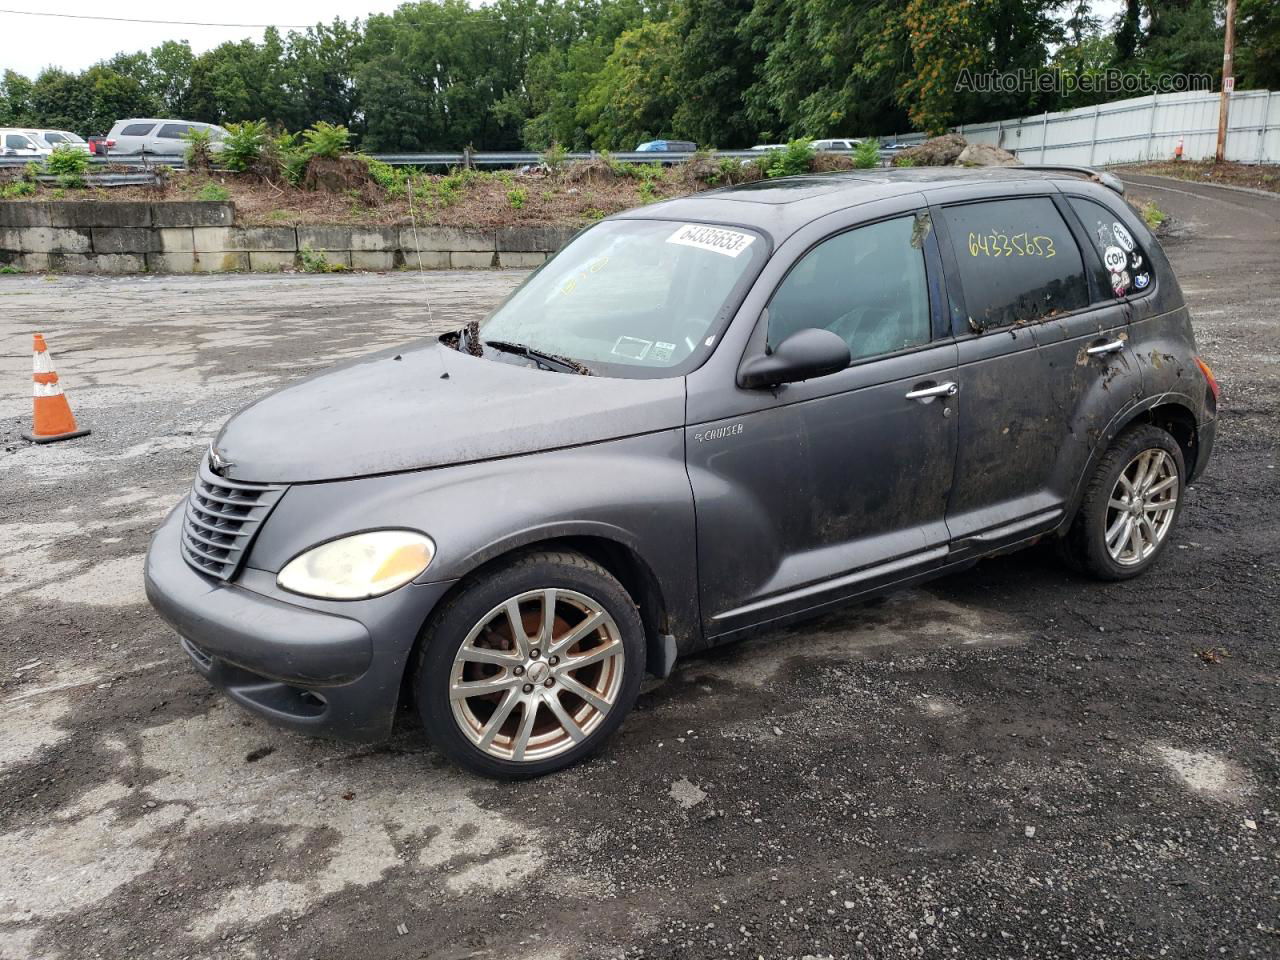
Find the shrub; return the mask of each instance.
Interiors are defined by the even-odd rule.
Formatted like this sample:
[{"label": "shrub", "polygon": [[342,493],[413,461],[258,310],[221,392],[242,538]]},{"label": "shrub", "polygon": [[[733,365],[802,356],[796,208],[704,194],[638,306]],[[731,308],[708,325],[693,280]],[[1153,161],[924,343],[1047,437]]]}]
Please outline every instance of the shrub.
[{"label": "shrub", "polygon": [[764,172],[766,176],[771,178],[796,175],[809,172],[813,161],[814,151],[808,139],[798,139],[789,142],[785,148],[774,150],[765,155]]},{"label": "shrub", "polygon": [[521,187],[516,187],[507,192],[508,203],[512,208],[517,210],[522,208],[527,201],[528,197],[527,191]]},{"label": "shrub", "polygon": [[212,137],[211,133],[208,129],[200,128],[190,128],[183,138],[187,144],[184,156],[185,166],[191,170],[200,170],[207,171],[211,169],[213,164]]},{"label": "shrub", "polygon": [[298,142],[298,135],[286,132],[274,138],[271,142],[270,151],[283,178],[291,184],[296,186],[301,182],[310,156]]},{"label": "shrub", "polygon": [[41,165],[34,161],[30,161],[23,166],[22,179],[34,184],[41,172]]},{"label": "shrub", "polygon": [[910,155],[899,155],[894,157],[891,162],[893,166],[907,168],[916,166],[916,162],[914,157]]},{"label": "shrub", "polygon": [[567,152],[558,142],[553,142],[541,156],[541,162],[554,174],[559,174],[565,167],[567,160]]},{"label": "shrub", "polygon": [[197,199],[201,201],[214,202],[224,202],[230,200],[230,193],[227,188],[217,183],[210,182],[205,184],[197,194]]},{"label": "shrub", "polygon": [[226,124],[227,134],[222,141],[223,145],[219,158],[223,166],[235,172],[246,172],[260,168],[264,151],[270,146],[270,139],[265,121],[245,121],[240,123],[230,123]]},{"label": "shrub", "polygon": [[57,177],[60,185],[68,188],[83,187],[85,183],[84,176],[90,165],[90,158],[87,152],[73,148],[67,144],[59,144],[45,161],[46,170]]},{"label": "shrub", "polygon": [[310,245],[304,244],[300,251],[299,256],[303,270],[310,273],[320,273],[337,272],[346,268],[340,264],[331,264],[323,252],[314,250]]},{"label": "shrub", "polygon": [[0,267],[0,275],[13,275],[20,274],[21,270],[17,267],[11,264],[6,264]]},{"label": "shrub", "polygon": [[1167,214],[1158,207],[1154,201],[1148,200],[1141,208],[1140,213],[1148,228],[1154,231],[1167,219]]},{"label": "shrub", "polygon": [[658,195],[653,181],[647,179],[642,181],[639,186],[639,193],[642,203],[647,204],[652,203],[660,199]]},{"label": "shrub", "polygon": [[404,194],[407,175],[397,168],[367,155],[359,154],[360,158],[364,161],[373,180],[381,186],[391,196],[400,196]]},{"label": "shrub", "polygon": [[720,177],[724,182],[734,183],[742,176],[743,164],[740,158],[734,157],[720,157],[718,165],[718,172]]},{"label": "shrub", "polygon": [[302,133],[303,148],[306,152],[308,159],[315,157],[334,159],[347,152],[349,148],[350,134],[345,126],[335,125],[320,121]]},{"label": "shrub", "polygon": [[861,140],[854,149],[853,162],[855,168],[866,169],[878,167],[880,163],[879,149],[880,145],[876,138]]},{"label": "shrub", "polygon": [[33,195],[36,191],[36,184],[27,180],[16,180],[0,187],[0,197],[7,199],[13,199]]}]

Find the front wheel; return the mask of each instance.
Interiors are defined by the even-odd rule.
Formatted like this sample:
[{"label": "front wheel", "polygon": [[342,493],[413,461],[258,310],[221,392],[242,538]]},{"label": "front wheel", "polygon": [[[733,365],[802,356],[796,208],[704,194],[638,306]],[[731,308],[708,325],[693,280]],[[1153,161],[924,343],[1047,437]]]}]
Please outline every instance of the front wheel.
[{"label": "front wheel", "polygon": [[644,670],[644,631],[635,603],[620,583],[602,567],[577,553],[556,551],[527,554],[466,584],[431,621],[424,635],[415,678],[416,700],[427,734],[452,760],[478,773],[508,780],[536,777],[571,765],[597,751],[618,727],[635,702]]},{"label": "front wheel", "polygon": [[1078,513],[1060,547],[1071,566],[1102,579],[1119,580],[1137,576],[1152,566],[1165,546],[1180,511],[1185,465],[1181,449],[1169,433],[1153,425],[1136,425],[1120,435],[1095,468]]}]

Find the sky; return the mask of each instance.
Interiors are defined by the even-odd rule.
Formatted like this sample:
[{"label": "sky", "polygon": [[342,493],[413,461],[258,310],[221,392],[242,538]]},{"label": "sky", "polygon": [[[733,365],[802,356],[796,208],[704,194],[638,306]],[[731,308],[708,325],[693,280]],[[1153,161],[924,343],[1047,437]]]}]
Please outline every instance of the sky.
[{"label": "sky", "polygon": [[[111,5],[95,0],[0,0],[0,73],[7,68],[33,77],[47,66],[57,66],[75,73],[117,53],[150,49],[166,40],[187,40],[197,54],[225,42],[250,38],[261,41],[262,27],[225,27],[117,22],[103,20],[21,15],[5,11],[23,11],[84,16],[116,16],[140,19],[201,21],[224,24],[276,24],[286,33],[288,28],[330,21],[336,16],[346,20],[394,10],[404,0],[365,0],[358,4],[324,0],[274,0],[270,4],[255,0],[223,0],[213,5],[178,5],[169,0],[133,0],[127,5]],[[1119,12],[1123,0],[1094,0],[1094,14],[1108,21]]]},{"label": "sky", "polygon": [[[50,65],[77,72],[116,53],[150,49],[166,40],[187,40],[197,54],[227,41],[262,38],[263,28],[212,27],[133,23],[20,15],[0,11],[0,73],[9,68],[32,77]],[[357,4],[325,0],[274,0],[270,3],[250,0],[221,0],[216,4],[176,4],[169,0],[134,0],[126,5],[105,4],[99,0],[0,0],[0,10],[20,10],[62,14],[116,16],[144,19],[201,21],[217,23],[303,25],[330,21],[336,16],[346,20],[394,10],[403,0],[365,0]]]}]

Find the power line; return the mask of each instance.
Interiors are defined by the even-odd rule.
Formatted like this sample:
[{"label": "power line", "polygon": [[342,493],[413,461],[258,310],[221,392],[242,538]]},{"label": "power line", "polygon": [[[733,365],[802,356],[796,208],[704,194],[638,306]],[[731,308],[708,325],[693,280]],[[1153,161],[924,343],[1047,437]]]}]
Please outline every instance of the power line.
[{"label": "power line", "polygon": [[129,23],[226,28],[240,28],[263,29],[273,27],[291,29],[305,29],[316,24],[262,24],[240,23],[221,23],[175,20],[135,18],[97,15],[73,14],[39,11],[0,9],[0,14],[22,15],[36,17],[50,17],[68,19],[121,22]]}]

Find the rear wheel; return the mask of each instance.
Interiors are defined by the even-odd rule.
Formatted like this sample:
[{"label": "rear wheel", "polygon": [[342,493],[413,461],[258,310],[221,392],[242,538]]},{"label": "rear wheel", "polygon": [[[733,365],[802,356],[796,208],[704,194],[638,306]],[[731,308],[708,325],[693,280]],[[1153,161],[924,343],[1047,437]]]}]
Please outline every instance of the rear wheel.
[{"label": "rear wheel", "polygon": [[428,735],[453,760],[477,773],[508,779],[535,777],[574,764],[599,749],[633,706],[644,673],[644,630],[634,601],[607,570],[576,552],[542,552],[526,555],[467,584],[432,620],[423,639],[415,683],[418,706]]},{"label": "rear wheel", "polygon": [[1180,447],[1166,431],[1151,425],[1138,425],[1124,432],[1101,459],[1088,485],[1082,505],[1066,537],[1061,542],[1062,552],[1073,567],[1102,579],[1117,580],[1138,576],[1150,567],[1163,550],[1180,511],[1185,465]]}]

